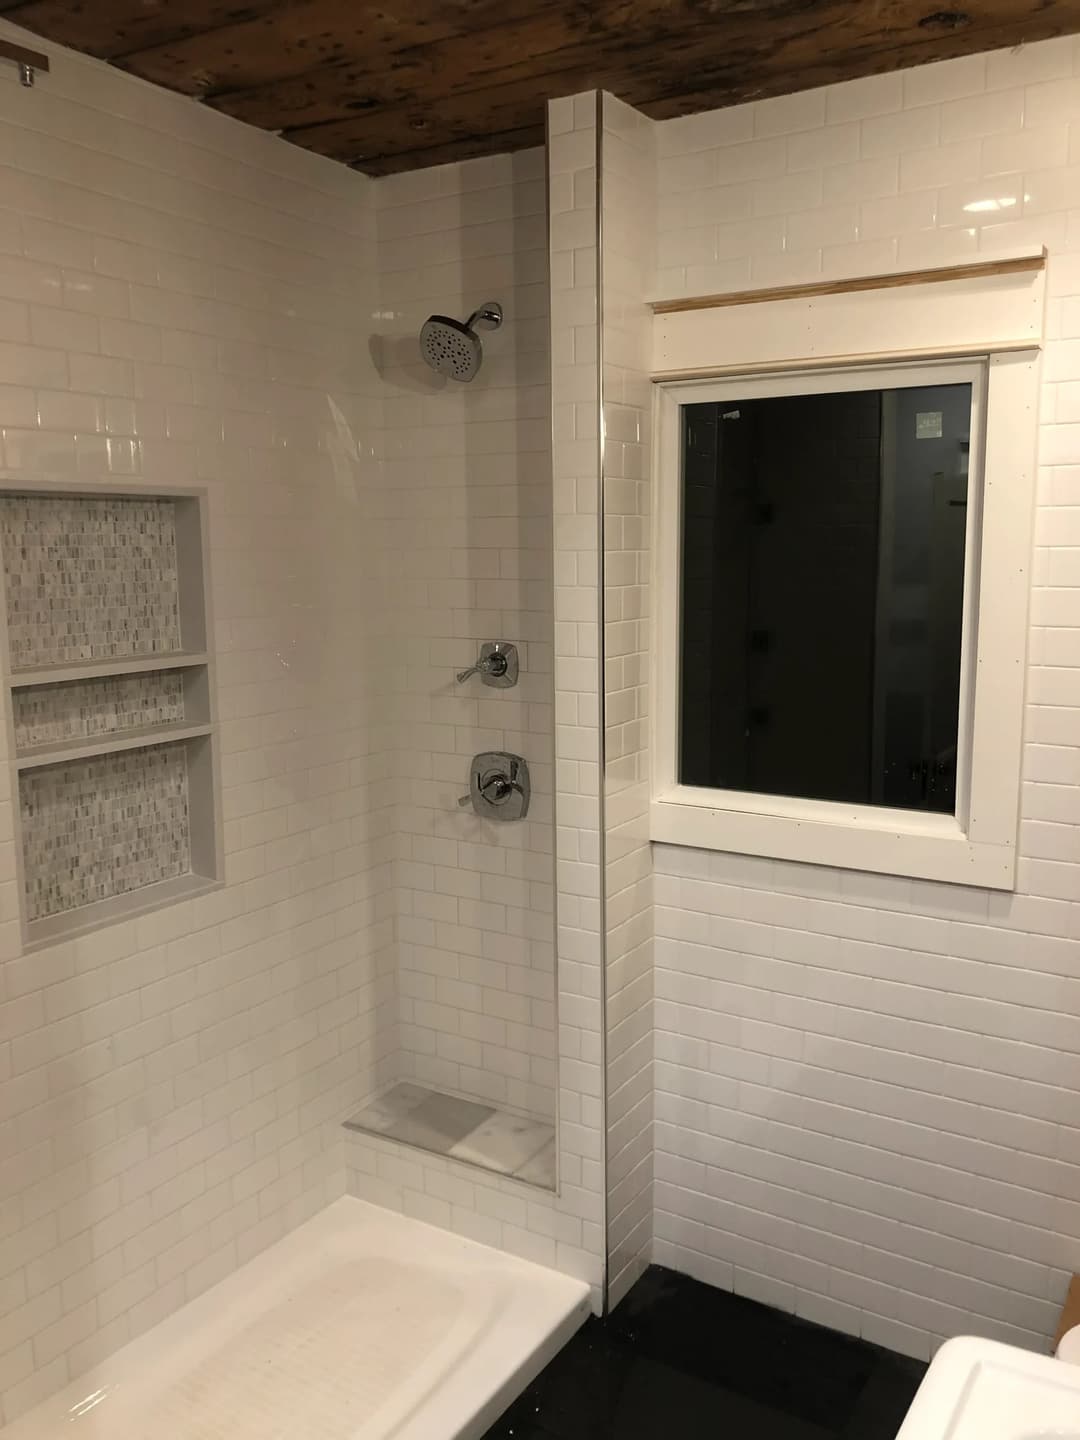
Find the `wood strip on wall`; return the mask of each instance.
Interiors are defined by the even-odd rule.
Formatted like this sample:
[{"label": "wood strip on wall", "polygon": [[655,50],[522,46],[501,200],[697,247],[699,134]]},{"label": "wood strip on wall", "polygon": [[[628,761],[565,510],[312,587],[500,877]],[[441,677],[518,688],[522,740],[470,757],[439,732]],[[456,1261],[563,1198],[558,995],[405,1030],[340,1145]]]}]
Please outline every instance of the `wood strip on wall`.
[{"label": "wood strip on wall", "polygon": [[50,60],[49,56],[14,43],[0,39],[0,60],[8,60],[20,65],[24,65],[47,73],[50,69]]},{"label": "wood strip on wall", "polygon": [[1055,1349],[1067,1331],[1080,1323],[1080,1276],[1073,1274],[1071,1278],[1066,1300],[1061,1314],[1057,1330],[1054,1339]]},{"label": "wood strip on wall", "polygon": [[962,264],[953,266],[874,275],[844,280],[827,281],[651,302],[652,311],[658,315],[784,300],[808,298],[914,285],[1037,272],[1046,268],[1046,253],[1044,249],[1040,254]]}]

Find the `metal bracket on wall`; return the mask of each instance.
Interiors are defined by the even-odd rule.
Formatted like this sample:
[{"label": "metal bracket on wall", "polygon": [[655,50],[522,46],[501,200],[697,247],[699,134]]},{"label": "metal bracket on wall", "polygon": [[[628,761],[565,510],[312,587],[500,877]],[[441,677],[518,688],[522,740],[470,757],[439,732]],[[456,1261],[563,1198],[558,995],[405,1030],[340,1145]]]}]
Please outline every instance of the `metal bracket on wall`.
[{"label": "metal bracket on wall", "polygon": [[48,73],[51,67],[49,55],[6,41],[0,39],[0,60],[9,60],[18,67],[20,83],[25,87],[34,86],[37,70]]}]

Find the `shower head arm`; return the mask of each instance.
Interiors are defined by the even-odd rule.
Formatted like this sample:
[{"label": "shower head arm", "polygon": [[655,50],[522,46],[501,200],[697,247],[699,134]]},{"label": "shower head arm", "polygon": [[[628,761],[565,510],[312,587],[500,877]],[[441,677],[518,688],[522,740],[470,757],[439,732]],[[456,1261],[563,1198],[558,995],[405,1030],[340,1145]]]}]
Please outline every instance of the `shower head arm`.
[{"label": "shower head arm", "polygon": [[501,326],[503,319],[503,313],[501,305],[497,302],[486,302],[471,314],[466,322],[467,329],[475,329],[496,330]]}]

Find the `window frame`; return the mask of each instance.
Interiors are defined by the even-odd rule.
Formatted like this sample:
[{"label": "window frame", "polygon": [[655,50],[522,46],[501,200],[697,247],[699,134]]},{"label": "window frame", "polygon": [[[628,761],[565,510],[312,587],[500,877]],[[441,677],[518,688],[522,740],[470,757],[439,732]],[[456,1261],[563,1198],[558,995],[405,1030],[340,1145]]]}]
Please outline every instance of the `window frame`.
[{"label": "window frame", "polygon": [[[733,371],[718,378],[659,381],[655,386],[653,605],[653,692],[655,699],[650,834],[655,841],[1003,889],[1013,889],[1018,824],[1038,399],[1038,348],[919,357],[886,356]],[[956,813],[947,814],[687,786],[678,782],[682,501],[681,408],[684,404],[932,383],[971,383],[973,414],[966,535]]]}]

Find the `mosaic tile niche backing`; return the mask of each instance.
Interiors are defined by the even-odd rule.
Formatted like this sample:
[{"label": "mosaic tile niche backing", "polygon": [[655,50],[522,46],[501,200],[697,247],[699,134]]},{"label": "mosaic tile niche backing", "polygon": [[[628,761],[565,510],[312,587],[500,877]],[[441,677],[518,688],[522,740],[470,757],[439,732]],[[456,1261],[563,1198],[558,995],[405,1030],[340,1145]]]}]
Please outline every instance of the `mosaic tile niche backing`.
[{"label": "mosaic tile niche backing", "polygon": [[12,694],[16,745],[19,750],[83,740],[149,726],[182,723],[185,717],[183,678],[179,671],[157,671],[125,676],[112,676],[17,689]]},{"label": "mosaic tile niche backing", "polygon": [[33,921],[190,873],[187,754],[184,744],[180,743],[147,747],[63,765],[50,766],[22,772],[19,779],[27,918]]},{"label": "mosaic tile niche backing", "polygon": [[0,497],[0,540],[5,576],[11,665],[16,669],[177,651],[181,646],[174,504],[170,501],[149,498],[10,495]]}]

